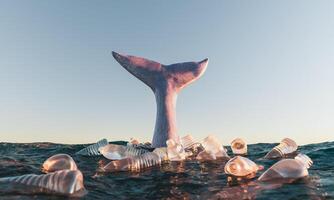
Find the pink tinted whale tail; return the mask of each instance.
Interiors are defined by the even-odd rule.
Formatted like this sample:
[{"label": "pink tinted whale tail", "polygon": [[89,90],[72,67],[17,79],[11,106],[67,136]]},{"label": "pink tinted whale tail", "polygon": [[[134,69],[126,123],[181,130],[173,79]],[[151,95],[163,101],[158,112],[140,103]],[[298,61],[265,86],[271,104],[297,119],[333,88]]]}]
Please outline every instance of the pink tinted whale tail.
[{"label": "pink tinted whale tail", "polygon": [[202,76],[206,69],[208,64],[208,60],[207,58],[199,62],[188,62],[165,65],[154,61],[139,57],[127,55],[123,55],[112,51],[113,56],[117,62],[133,75],[150,87],[154,93],[156,98],[157,108],[156,122],[152,144],[153,147],[165,147],[167,139],[173,139],[179,142],[179,138],[177,134],[176,123],[176,114],[175,112],[177,96],[182,89]]}]

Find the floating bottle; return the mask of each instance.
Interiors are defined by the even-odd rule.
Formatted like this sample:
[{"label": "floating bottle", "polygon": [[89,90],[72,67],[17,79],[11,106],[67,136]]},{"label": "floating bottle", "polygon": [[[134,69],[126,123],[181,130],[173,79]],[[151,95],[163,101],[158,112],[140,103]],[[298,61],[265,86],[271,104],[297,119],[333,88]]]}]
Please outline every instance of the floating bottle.
[{"label": "floating bottle", "polygon": [[167,147],[167,151],[168,159],[171,161],[180,161],[185,159],[187,154],[186,153],[182,145],[176,142],[172,139],[170,139],[166,141]]},{"label": "floating bottle", "polygon": [[68,196],[75,197],[82,197],[87,193],[84,187],[83,181],[83,177],[82,173],[78,170],[63,170],[55,172],[41,175],[29,174],[20,176],[0,178],[0,193],[8,193],[27,194],[31,195],[38,194],[47,194]]},{"label": "floating bottle", "polygon": [[214,155],[218,158],[222,158],[224,157],[229,158],[228,154],[227,154],[226,150],[223,146],[222,144],[217,137],[213,135],[210,135],[204,139],[202,143],[202,145],[205,151],[207,151],[209,153],[216,154]]},{"label": "floating bottle", "polygon": [[161,165],[161,158],[157,153],[153,152],[147,152],[147,153],[139,155],[132,157],[125,158],[120,160],[115,160],[110,162],[105,166],[102,169],[103,172],[108,172],[129,171],[138,171],[151,167]]},{"label": "floating bottle", "polygon": [[263,169],[263,167],[258,165],[249,159],[241,156],[236,156],[232,158],[225,164],[224,170],[226,174],[231,176],[238,177],[247,178],[245,179],[253,178],[255,177],[258,170]]},{"label": "floating bottle", "polygon": [[155,148],[153,152],[157,154],[160,158],[162,162],[164,161],[168,161],[169,159],[168,160],[167,148],[165,147],[161,147],[159,148]]},{"label": "floating bottle", "polygon": [[288,156],[296,152],[298,147],[298,146],[295,141],[289,138],[284,138],[279,145],[275,146],[271,151],[266,154],[264,158],[268,159],[272,159],[283,158]]},{"label": "floating bottle", "polygon": [[106,158],[112,160],[120,160],[122,159],[140,155],[145,153],[149,152],[149,150],[141,148],[137,148],[132,146],[126,146],[113,144],[109,144],[99,148],[99,152]]},{"label": "floating bottle", "polygon": [[247,153],[247,144],[244,140],[240,138],[238,138],[234,139],[231,143],[231,147],[232,151],[235,155],[246,155]]},{"label": "floating bottle", "polygon": [[131,146],[138,149],[145,149],[149,151],[152,151],[156,148],[153,148],[150,142],[143,143],[139,143],[139,141],[135,139],[131,138],[131,141],[127,143],[127,146]]},{"label": "floating bottle", "polygon": [[196,144],[196,143],[193,138],[192,135],[189,134],[185,136],[180,139],[180,141],[184,149],[186,149],[190,148],[194,145]]},{"label": "floating bottle", "polygon": [[202,151],[196,156],[196,160],[207,161],[212,160],[216,160],[216,155],[213,153],[205,151]]},{"label": "floating bottle", "polygon": [[279,161],[272,166],[261,175],[258,179],[260,181],[285,180],[283,179],[287,179],[286,180],[296,179],[308,176],[308,168],[312,167],[313,162],[307,155],[303,154],[299,154],[293,159],[283,159]]},{"label": "floating bottle", "polygon": [[126,144],[129,146],[140,144],[139,140],[138,140],[135,138],[130,138],[130,141]]},{"label": "floating bottle", "polygon": [[77,155],[90,156],[94,156],[101,155],[100,151],[99,153],[99,148],[104,146],[108,145],[108,141],[105,139],[103,139],[94,144],[90,145],[76,153]]},{"label": "floating bottle", "polygon": [[300,153],[294,158],[299,161],[303,164],[305,168],[309,169],[313,164],[313,161],[305,154]]},{"label": "floating bottle", "polygon": [[66,169],[71,170],[77,170],[77,166],[75,162],[72,157],[67,154],[58,154],[54,155],[49,158],[43,163],[42,168],[43,171],[48,173]]},{"label": "floating bottle", "polygon": [[192,136],[193,135],[188,134],[180,139],[180,142],[184,149],[186,153],[186,157],[193,158],[195,158],[200,152],[204,150],[202,146],[199,142],[195,142],[195,141]]}]

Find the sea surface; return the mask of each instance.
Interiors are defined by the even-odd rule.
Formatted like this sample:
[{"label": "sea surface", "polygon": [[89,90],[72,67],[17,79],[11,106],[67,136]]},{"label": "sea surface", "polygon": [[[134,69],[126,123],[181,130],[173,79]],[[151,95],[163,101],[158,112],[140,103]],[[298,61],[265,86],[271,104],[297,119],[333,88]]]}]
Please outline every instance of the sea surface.
[{"label": "sea surface", "polygon": [[[84,175],[84,184],[89,193],[81,199],[199,199],[216,199],[223,198],[240,199],[244,198],[261,199],[334,199],[334,142],[324,142],[326,143],[312,144],[299,147],[298,151],[306,154],[313,160],[314,164],[309,170],[309,177],[292,183],[273,185],[258,184],[255,179],[241,184],[231,185],[227,184],[227,178],[224,172],[224,161],[205,162],[191,161],[164,163],[162,166],[148,169],[141,172],[134,173],[128,172],[99,174],[95,171],[108,161],[102,157],[84,157],[75,155],[75,152],[89,145],[69,145],[49,143],[31,143],[27,144],[13,143],[0,143],[0,177],[14,176],[28,174],[41,174],[41,165],[47,158],[55,154],[64,153],[71,155]],[[258,164],[262,165],[267,169],[277,161],[261,159],[269,150],[277,144],[261,144],[248,145],[249,158]],[[33,195],[35,196],[12,194],[0,194],[0,199],[66,199],[66,197],[42,195]],[[232,155],[230,148],[227,147],[229,155]],[[125,142],[113,142],[119,144],[125,144]],[[258,177],[264,172],[260,171],[257,175]]]}]

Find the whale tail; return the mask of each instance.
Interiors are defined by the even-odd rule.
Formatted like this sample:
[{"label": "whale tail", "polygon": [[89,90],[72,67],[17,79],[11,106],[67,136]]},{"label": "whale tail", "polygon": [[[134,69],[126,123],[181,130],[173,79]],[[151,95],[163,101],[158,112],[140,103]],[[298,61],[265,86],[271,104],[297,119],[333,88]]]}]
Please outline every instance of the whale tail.
[{"label": "whale tail", "polygon": [[139,79],[151,88],[155,94],[157,105],[157,114],[156,121],[152,143],[152,147],[156,148],[159,147],[166,147],[166,140],[172,139],[178,142],[179,138],[176,132],[176,125],[175,112],[177,96],[180,90],[199,78],[206,70],[208,63],[208,59],[205,59],[199,62],[187,62],[168,65],[164,65],[160,63],[143,58],[134,56],[122,55],[116,52],[112,52],[113,57],[117,60],[117,62],[133,75]]},{"label": "whale tail", "polygon": [[208,64],[208,60],[207,58],[199,62],[187,62],[179,63],[168,65],[164,65],[158,62],[154,61],[144,58],[135,56],[125,55],[120,54],[113,51],[112,54],[119,64],[125,68],[129,72],[147,85],[154,91],[164,83],[167,81],[178,91],[196,80],[204,73],[206,69]]}]

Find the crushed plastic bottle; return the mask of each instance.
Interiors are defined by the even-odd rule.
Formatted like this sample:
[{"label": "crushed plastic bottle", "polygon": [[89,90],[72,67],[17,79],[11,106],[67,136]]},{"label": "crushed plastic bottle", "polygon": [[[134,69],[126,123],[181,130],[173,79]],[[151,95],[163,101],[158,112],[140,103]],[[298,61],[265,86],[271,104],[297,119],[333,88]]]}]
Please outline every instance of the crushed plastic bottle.
[{"label": "crushed plastic bottle", "polygon": [[94,144],[90,145],[76,153],[77,155],[88,156],[94,156],[101,155],[101,154],[98,149],[101,147],[108,145],[108,141],[105,139],[103,139]]},{"label": "crushed plastic bottle", "polygon": [[225,158],[229,158],[228,154],[227,154],[226,150],[223,146],[222,144],[217,137],[213,135],[210,135],[204,139],[202,143],[202,145],[205,151],[211,154],[213,154],[218,158],[220,158],[224,157]]},{"label": "crushed plastic bottle", "polygon": [[161,165],[162,160],[161,159],[161,158],[157,153],[153,152],[147,152],[147,153],[140,155],[123,159],[119,160],[112,161],[102,168],[103,173],[104,172],[109,172],[128,171],[138,171],[151,167]]},{"label": "crushed plastic bottle", "polygon": [[232,158],[225,164],[224,170],[227,175],[238,177],[247,178],[247,179],[255,177],[258,170],[262,169],[263,167],[258,165],[249,159],[241,156],[236,156]]},{"label": "crushed plastic bottle", "polygon": [[238,138],[234,139],[231,143],[231,147],[232,151],[235,155],[246,155],[247,153],[247,144],[244,140],[240,138]]},{"label": "crushed plastic bottle", "polygon": [[187,154],[186,153],[182,145],[176,142],[172,139],[170,139],[166,141],[167,147],[167,151],[168,159],[171,161],[180,161],[185,159]]},{"label": "crushed plastic bottle", "polygon": [[298,146],[295,141],[289,138],[284,138],[279,145],[275,146],[270,152],[268,152],[264,158],[267,159],[271,159],[284,158],[289,156],[290,155],[291,155],[297,151]]},{"label": "crushed plastic bottle", "polygon": [[68,169],[69,170],[77,170],[77,166],[75,162],[72,157],[67,154],[57,154],[52,156],[45,161],[42,166],[42,170],[47,173]]},{"label": "crushed plastic bottle", "polygon": [[122,159],[140,155],[145,153],[149,152],[149,150],[141,148],[137,148],[132,146],[126,146],[113,144],[109,144],[105,146],[99,148],[99,152],[106,158],[112,160],[120,160]]},{"label": "crushed plastic bottle", "polygon": [[136,145],[140,144],[139,140],[138,140],[135,138],[130,138],[130,141],[126,144],[129,146]]},{"label": "crushed plastic bottle", "polygon": [[291,180],[300,178],[308,176],[308,169],[313,163],[313,162],[307,155],[303,154],[299,154],[294,158],[296,159],[284,159],[279,161],[272,166],[261,175],[258,179],[260,181],[265,181],[282,180],[286,179],[287,180]]},{"label": "crushed plastic bottle", "polygon": [[192,146],[196,144],[196,143],[193,138],[192,135],[189,134],[185,136],[180,139],[181,144],[185,150],[186,149],[191,148]]},{"label": "crushed plastic bottle", "polygon": [[200,152],[204,150],[202,146],[199,142],[195,142],[195,141],[192,136],[193,135],[188,134],[180,139],[180,142],[184,149],[186,153],[186,157],[190,159],[192,159],[196,157]]},{"label": "crushed plastic bottle", "polygon": [[216,155],[212,153],[206,151],[202,151],[196,156],[196,160],[207,161],[212,160],[216,160]]},{"label": "crushed plastic bottle", "polygon": [[0,178],[0,193],[6,193],[29,194],[31,195],[36,194],[53,194],[74,197],[82,197],[87,193],[84,186],[83,181],[83,177],[82,173],[78,170],[62,170],[55,172],[41,175],[29,174],[20,176]]},{"label": "crushed plastic bottle", "polygon": [[129,142],[128,141],[127,146],[129,146],[139,149],[145,149],[151,151],[155,150],[154,149],[151,144],[151,143],[148,142],[144,143],[135,143],[137,142],[133,143]]},{"label": "crushed plastic bottle", "polygon": [[153,152],[155,153],[160,157],[161,161],[168,161],[168,159],[167,148],[165,147],[161,147],[159,148],[155,148]]}]

